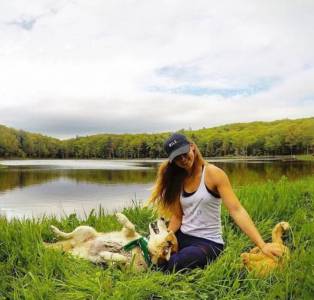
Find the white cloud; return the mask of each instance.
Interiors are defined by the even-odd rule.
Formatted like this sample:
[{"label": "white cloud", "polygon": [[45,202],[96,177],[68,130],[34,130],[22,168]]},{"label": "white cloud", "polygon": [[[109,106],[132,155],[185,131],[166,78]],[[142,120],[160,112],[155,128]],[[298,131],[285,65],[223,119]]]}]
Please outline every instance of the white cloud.
[{"label": "white cloud", "polygon": [[[314,116],[314,41],[313,37],[314,19],[314,3],[310,1],[237,1],[233,7],[230,1],[100,1],[24,1],[12,0],[0,5],[0,123],[7,125],[61,137],[100,132],[128,132],[173,130],[190,126],[194,128],[206,127],[233,122]],[[246,94],[235,92],[257,86],[269,81],[270,85]],[[200,95],[185,92],[201,88],[208,92]],[[218,92],[228,90],[236,91],[229,94]]]}]

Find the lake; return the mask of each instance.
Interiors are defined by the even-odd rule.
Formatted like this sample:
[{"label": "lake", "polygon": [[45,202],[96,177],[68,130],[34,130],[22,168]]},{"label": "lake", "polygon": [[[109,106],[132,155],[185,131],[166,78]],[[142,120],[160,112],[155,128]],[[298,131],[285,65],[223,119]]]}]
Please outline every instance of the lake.
[{"label": "lake", "polygon": [[[27,217],[49,215],[63,216],[75,212],[81,217],[100,206],[109,212],[117,211],[126,206],[130,206],[134,202],[144,202],[148,197],[154,182],[160,160],[0,160],[0,165],[6,166],[0,169],[0,213],[10,219],[14,217]],[[314,162],[297,161],[289,162],[273,161],[249,161],[245,162],[233,161],[213,161],[212,163],[225,170],[235,188],[244,185],[256,182],[264,182],[268,180],[279,180],[283,175],[292,180],[314,174]]]}]

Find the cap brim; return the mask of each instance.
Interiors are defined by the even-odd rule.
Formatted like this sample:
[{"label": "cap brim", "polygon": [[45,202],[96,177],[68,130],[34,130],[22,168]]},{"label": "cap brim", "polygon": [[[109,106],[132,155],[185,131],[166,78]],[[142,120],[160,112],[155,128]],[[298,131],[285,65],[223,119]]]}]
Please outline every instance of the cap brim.
[{"label": "cap brim", "polygon": [[184,154],[188,153],[190,149],[190,145],[188,144],[183,146],[182,146],[171,153],[168,158],[171,163],[177,156],[178,156],[182,154]]}]

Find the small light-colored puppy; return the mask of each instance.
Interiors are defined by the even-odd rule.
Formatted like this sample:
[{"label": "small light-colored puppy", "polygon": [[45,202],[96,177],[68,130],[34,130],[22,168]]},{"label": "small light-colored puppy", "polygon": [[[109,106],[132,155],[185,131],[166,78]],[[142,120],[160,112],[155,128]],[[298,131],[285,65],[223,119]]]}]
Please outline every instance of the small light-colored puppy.
[{"label": "small light-colored puppy", "polygon": [[[117,213],[116,216],[119,222],[123,227],[121,231],[110,232],[106,233],[98,232],[93,228],[89,226],[80,226],[71,232],[67,233],[61,231],[56,227],[52,225],[51,227],[56,236],[63,239],[55,243],[44,243],[47,248],[59,249],[68,252],[75,256],[86,259],[94,263],[107,263],[114,262],[127,265],[133,264],[136,270],[147,270],[148,264],[144,257],[143,252],[139,246],[134,247],[131,251],[125,251],[124,246],[133,241],[140,239],[141,235],[136,232],[134,224],[131,223],[126,216],[121,213]],[[147,246],[151,261],[155,265],[159,259],[169,260],[172,252],[176,252],[178,248],[177,240],[173,232],[169,232],[163,220],[158,220],[156,226],[157,227],[154,231],[152,224],[149,225],[150,235]]]},{"label": "small light-colored puppy", "polygon": [[281,253],[281,257],[273,259],[264,254],[258,247],[251,249],[249,253],[241,253],[242,262],[250,272],[252,272],[259,277],[264,277],[268,275],[277,268],[282,269],[284,265],[289,258],[289,250],[283,243],[282,236],[283,232],[288,230],[290,227],[287,222],[281,222],[276,225],[272,231],[272,242]]}]

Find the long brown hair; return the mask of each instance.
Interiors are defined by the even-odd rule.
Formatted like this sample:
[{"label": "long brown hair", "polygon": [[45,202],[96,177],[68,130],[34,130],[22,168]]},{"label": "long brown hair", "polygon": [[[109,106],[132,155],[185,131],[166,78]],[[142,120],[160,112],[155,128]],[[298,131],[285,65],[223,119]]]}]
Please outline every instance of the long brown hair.
[{"label": "long brown hair", "polygon": [[[163,216],[170,217],[172,214],[172,210],[174,206],[178,200],[182,191],[184,181],[188,175],[188,172],[184,169],[177,166],[174,162],[170,163],[171,161],[167,160],[161,164],[158,170],[157,178],[151,195],[148,202],[156,206],[159,214]],[[202,156],[196,144],[192,143],[194,146],[194,160],[192,168],[192,175],[200,164],[205,164],[205,161]]]}]

